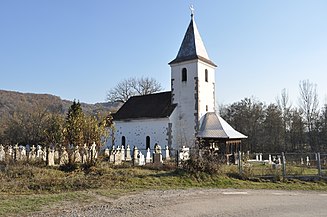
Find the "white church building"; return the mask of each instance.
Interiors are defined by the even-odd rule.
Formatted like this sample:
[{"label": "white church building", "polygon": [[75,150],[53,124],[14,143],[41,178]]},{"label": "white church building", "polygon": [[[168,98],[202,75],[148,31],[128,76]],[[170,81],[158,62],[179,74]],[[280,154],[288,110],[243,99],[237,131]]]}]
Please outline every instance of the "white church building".
[{"label": "white church building", "polygon": [[[235,130],[216,113],[215,106],[215,74],[216,64],[211,61],[209,57],[196,25],[193,14],[176,58],[172,60],[169,64],[171,68],[171,91],[157,93],[148,95],[131,97],[114,115],[114,121],[116,130],[114,144],[126,147],[128,143],[131,147],[135,146],[139,149],[153,149],[155,144],[160,145],[162,149],[166,146],[172,148],[179,148],[183,146],[191,147],[198,143],[196,141],[217,142],[225,145],[221,150],[229,149],[230,154],[235,149],[240,149],[240,139],[248,138]],[[230,144],[236,144],[231,147]]]}]

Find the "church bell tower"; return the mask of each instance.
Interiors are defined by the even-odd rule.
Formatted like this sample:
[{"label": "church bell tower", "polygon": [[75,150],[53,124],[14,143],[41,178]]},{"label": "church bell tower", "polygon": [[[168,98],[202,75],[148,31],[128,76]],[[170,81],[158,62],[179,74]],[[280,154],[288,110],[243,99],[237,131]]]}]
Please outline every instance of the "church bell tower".
[{"label": "church bell tower", "polygon": [[208,112],[215,112],[215,68],[217,67],[210,59],[208,55],[203,42],[197,28],[194,18],[193,10],[192,10],[190,22],[179,50],[176,58],[169,63],[171,70],[171,80],[172,102],[173,104],[177,104],[176,110],[172,121],[173,133],[174,131],[173,142],[176,147],[185,145],[186,146],[191,146],[195,144],[197,134],[199,129],[201,118]]}]

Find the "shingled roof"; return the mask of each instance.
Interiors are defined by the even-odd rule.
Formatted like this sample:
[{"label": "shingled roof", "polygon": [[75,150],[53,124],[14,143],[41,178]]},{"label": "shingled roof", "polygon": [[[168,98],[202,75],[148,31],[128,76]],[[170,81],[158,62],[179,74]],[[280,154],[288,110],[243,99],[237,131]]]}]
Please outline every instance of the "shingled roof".
[{"label": "shingled roof", "polygon": [[232,128],[226,121],[214,112],[207,112],[203,118],[200,129],[198,133],[197,137],[202,138],[207,138],[226,139],[244,139],[248,137],[246,136]]},{"label": "shingled roof", "polygon": [[210,60],[206,50],[203,42],[197,28],[197,27],[192,14],[191,19],[191,21],[186,32],[180,48],[176,58],[168,64],[170,64],[179,63],[184,61],[198,59],[211,65],[215,67],[217,66]]},{"label": "shingled roof", "polygon": [[132,119],[155,118],[160,118],[169,117],[175,108],[176,104],[171,105],[171,91],[167,92],[163,92],[141,96],[136,96],[129,98],[127,102],[120,108],[114,116],[114,120],[128,120]]}]

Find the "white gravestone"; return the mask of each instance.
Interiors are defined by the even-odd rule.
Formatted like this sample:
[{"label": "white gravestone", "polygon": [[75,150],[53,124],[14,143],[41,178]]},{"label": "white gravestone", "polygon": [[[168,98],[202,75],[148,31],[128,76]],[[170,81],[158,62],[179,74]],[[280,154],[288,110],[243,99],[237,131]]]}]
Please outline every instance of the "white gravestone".
[{"label": "white gravestone", "polygon": [[12,146],[10,145],[8,148],[8,155],[10,159],[14,159],[14,155]]},{"label": "white gravestone", "polygon": [[133,154],[133,163],[134,165],[138,165],[139,161],[139,152],[137,147],[135,146],[134,145]]},{"label": "white gravestone", "polygon": [[55,161],[54,163],[55,157],[55,153],[53,149],[49,148],[48,151],[48,166],[55,166]]},{"label": "white gravestone", "polygon": [[74,154],[74,162],[77,163],[81,163],[82,162],[82,158],[81,158],[79,146],[78,145],[75,147]]},{"label": "white gravestone", "polygon": [[3,145],[0,145],[0,161],[5,161],[5,154],[7,153],[5,153]]},{"label": "white gravestone", "polygon": [[144,166],[145,164],[145,160],[144,156],[140,151],[139,154],[138,158],[139,160],[138,165],[140,166]]},{"label": "white gravestone", "polygon": [[183,146],[180,153],[180,160],[183,161],[189,160],[189,148],[187,148],[184,146]]},{"label": "white gravestone", "polygon": [[65,147],[64,148],[63,146],[62,151],[60,158],[60,165],[63,165],[68,163],[69,161],[69,157]]},{"label": "white gravestone", "polygon": [[128,161],[131,161],[131,150],[129,145],[127,145],[126,154],[126,159],[124,160]]},{"label": "white gravestone", "polygon": [[34,145],[32,145],[29,155],[29,160],[34,161],[36,157],[36,149]]},{"label": "white gravestone", "polygon": [[166,161],[169,161],[170,159],[170,154],[168,145],[166,145],[165,152]]},{"label": "white gravestone", "polygon": [[121,148],[121,161],[125,161],[125,148],[123,145]]},{"label": "white gravestone", "polygon": [[148,147],[146,155],[145,163],[151,163],[152,162],[150,150]]}]

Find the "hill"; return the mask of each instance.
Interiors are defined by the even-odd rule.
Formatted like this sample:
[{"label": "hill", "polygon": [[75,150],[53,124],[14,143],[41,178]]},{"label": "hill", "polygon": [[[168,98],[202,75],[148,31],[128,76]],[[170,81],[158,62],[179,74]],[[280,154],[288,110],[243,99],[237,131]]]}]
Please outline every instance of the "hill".
[{"label": "hill", "polygon": [[[60,97],[49,94],[22,93],[13,91],[0,90],[0,121],[12,117],[13,113],[18,111],[23,113],[29,111],[37,109],[44,109],[50,112],[53,112],[65,114],[72,103],[72,101],[66,100],[62,100]],[[118,102],[116,103],[103,103],[89,104],[81,102],[82,107],[83,111],[87,114],[95,114],[99,112],[115,112],[119,109],[122,104]]]}]

